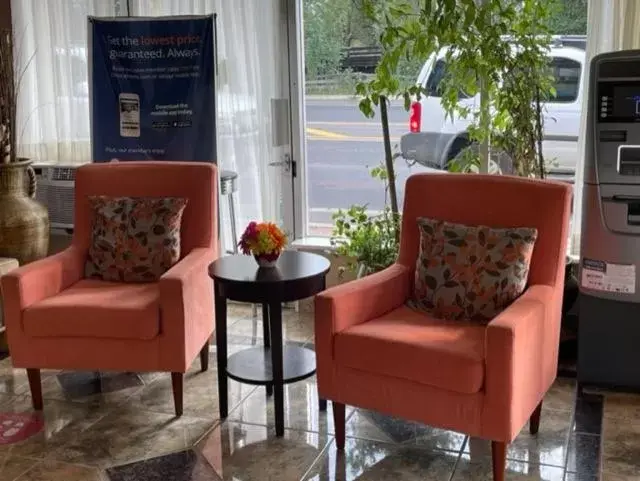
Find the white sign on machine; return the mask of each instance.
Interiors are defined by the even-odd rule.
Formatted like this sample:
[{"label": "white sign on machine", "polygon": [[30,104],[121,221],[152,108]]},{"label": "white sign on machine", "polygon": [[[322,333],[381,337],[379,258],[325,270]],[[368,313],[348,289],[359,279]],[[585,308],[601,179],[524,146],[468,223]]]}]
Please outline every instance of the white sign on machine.
[{"label": "white sign on machine", "polygon": [[583,259],[581,284],[584,288],[600,291],[631,294],[635,294],[636,278],[636,270],[634,264],[613,264],[598,260],[590,259]]}]

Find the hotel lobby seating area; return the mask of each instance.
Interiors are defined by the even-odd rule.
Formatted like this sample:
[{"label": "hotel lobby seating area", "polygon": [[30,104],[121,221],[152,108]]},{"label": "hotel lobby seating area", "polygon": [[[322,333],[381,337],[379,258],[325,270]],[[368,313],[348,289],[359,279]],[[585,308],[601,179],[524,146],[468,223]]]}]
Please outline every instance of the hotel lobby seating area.
[{"label": "hotel lobby seating area", "polygon": [[[414,175],[407,183],[400,253],[395,264],[379,273],[325,290],[330,263],[325,257],[288,250],[278,254],[276,267],[262,267],[248,256],[217,257],[215,224],[204,222],[216,213],[216,168],[201,164],[141,163],[90,165],[77,171],[76,228],[71,246],[62,254],[21,267],[1,278],[10,353],[0,363],[0,481],[293,480],[451,480],[637,481],[640,477],[640,396],[581,390],[571,378],[555,378],[562,276],[571,191],[564,184],[495,176]],[[508,262],[531,262],[531,273],[517,296],[482,323],[482,316],[499,302],[464,306],[456,320],[447,312],[421,313],[411,307],[418,295],[422,279],[435,283],[436,269],[443,269],[444,288],[478,289],[501,285],[500,297],[511,294],[504,287],[517,281],[518,268],[507,275]],[[157,289],[152,300],[154,335],[149,339],[130,336],[139,318],[121,314],[140,297],[140,289]],[[172,255],[172,236],[180,235],[182,252],[166,268],[154,249]],[[430,197],[451,189],[461,192],[455,204],[439,205]],[[509,207],[488,211],[482,207],[498,195],[516,199]],[[153,282],[135,276],[140,268],[162,269]],[[182,224],[174,221],[174,203],[186,199]],[[282,310],[282,303],[315,296],[314,309],[306,302]],[[485,224],[530,225],[535,228],[491,229]],[[439,249],[443,242],[455,249],[445,256],[428,248]],[[276,227],[257,224],[247,229],[248,233]],[[103,330],[110,316],[117,316],[111,332]],[[139,247],[136,243],[138,229],[148,229]],[[258,315],[250,301],[268,306]],[[476,253],[485,265],[476,274]],[[471,273],[479,284],[462,284]],[[458,295],[447,309],[463,305]],[[469,209],[471,194],[477,201],[477,208]],[[75,253],[86,252],[86,265]],[[491,280],[481,285],[484,270]],[[447,292],[431,285],[433,294]]]},{"label": "hotel lobby seating area", "polygon": [[[580,0],[587,34],[540,32],[548,0],[390,2],[287,0],[0,0],[0,481],[640,481],[640,325],[633,322],[640,313],[640,39],[631,24],[640,22],[640,12],[630,0],[608,10],[606,0]],[[335,49],[341,85],[350,92],[326,90],[307,38],[321,5],[348,19],[349,41]],[[345,61],[358,44],[350,26],[379,39],[374,67],[355,72]],[[571,180],[554,177],[549,164],[560,160],[543,149],[560,142],[571,163]],[[314,41],[321,46],[339,35],[328,15]],[[398,78],[405,59],[422,65],[417,83]],[[359,191],[384,198],[380,205],[359,201]],[[24,23],[26,42],[29,58],[16,47]],[[472,113],[476,122],[445,130]]]}]

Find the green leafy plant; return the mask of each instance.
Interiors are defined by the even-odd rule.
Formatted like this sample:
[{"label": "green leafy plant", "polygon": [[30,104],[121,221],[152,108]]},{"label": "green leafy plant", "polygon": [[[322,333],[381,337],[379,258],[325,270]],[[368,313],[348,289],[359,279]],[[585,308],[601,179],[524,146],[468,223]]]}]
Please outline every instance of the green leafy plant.
[{"label": "green leafy plant", "polygon": [[[364,116],[371,117],[380,112],[385,154],[384,165],[372,169],[372,175],[385,183],[385,192],[391,204],[380,214],[369,215],[365,206],[353,206],[334,215],[335,226],[332,239],[338,253],[354,259],[353,264],[365,268],[366,272],[377,271],[395,262],[399,245],[400,219],[396,190],[394,162],[396,157],[391,148],[387,110],[389,99],[402,97],[407,111],[412,101],[425,93],[423,86],[404,82],[400,75],[403,66],[423,62],[442,51],[447,68],[440,86],[441,103],[448,118],[458,117],[468,119],[472,122],[467,132],[470,144],[454,162],[450,169],[465,172],[483,172],[505,170],[506,163],[509,172],[524,176],[545,176],[541,145],[543,128],[540,103],[554,95],[547,54],[551,39],[547,24],[551,10],[548,0],[395,0],[361,0],[366,16],[377,24],[383,53],[373,78],[357,83],[356,92],[362,99],[359,106]],[[459,102],[461,91],[472,98],[479,94],[479,108],[473,108]]]},{"label": "green leafy plant", "polygon": [[[471,123],[467,133],[472,148],[452,168],[461,171],[489,171],[490,159],[500,157],[508,159],[510,172],[524,176],[544,176],[544,163],[540,146],[542,131],[541,102],[554,95],[548,64],[547,52],[552,40],[548,26],[554,2],[542,0],[393,0],[383,2],[362,0],[369,18],[379,20],[383,54],[373,79],[357,84],[357,94],[361,96],[360,109],[367,117],[373,117],[377,106],[385,105],[387,98],[403,97],[406,110],[414,100],[426,93],[422,85],[409,85],[401,83],[397,75],[400,66],[409,59],[427,60],[442,51],[447,68],[440,86],[441,104],[449,118],[457,117],[469,119]],[[459,101],[461,91],[471,97],[479,95],[479,106],[473,108]]]},{"label": "green leafy plant", "polygon": [[332,216],[335,224],[331,241],[336,249],[336,253],[350,259],[346,267],[352,270],[360,270],[359,275],[377,272],[393,264],[397,257],[399,246],[397,236],[399,228],[397,216],[392,213],[390,207],[385,207],[382,212],[374,215],[369,214],[366,205],[355,205],[345,210],[340,210]]},{"label": "green leafy plant", "polygon": [[[360,276],[380,271],[394,263],[397,257],[399,248],[400,216],[393,212],[392,208],[386,205],[380,213],[371,213],[366,205],[354,205],[345,210],[340,209],[333,216],[334,227],[330,243],[335,247],[336,254],[349,259],[346,268],[356,272]],[[371,169],[370,173],[372,177],[381,181],[385,186],[385,200],[387,199],[388,185],[388,173],[384,164]]]}]

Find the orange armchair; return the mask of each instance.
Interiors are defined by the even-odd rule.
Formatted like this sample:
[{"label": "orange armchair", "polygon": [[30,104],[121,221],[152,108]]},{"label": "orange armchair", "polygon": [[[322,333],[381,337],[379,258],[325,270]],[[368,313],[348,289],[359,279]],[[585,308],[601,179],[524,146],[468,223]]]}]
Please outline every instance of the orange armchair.
[{"label": "orange armchair", "polygon": [[[75,188],[75,228],[71,246],[61,253],[24,266],[2,277],[1,282],[9,348],[14,367],[27,369],[34,409],[41,410],[43,406],[39,369],[135,371],[171,371],[176,414],[182,415],[183,376],[199,352],[203,371],[208,368],[209,340],[213,332],[213,292],[206,266],[218,256],[217,221],[217,172],[215,166],[203,163],[165,162],[128,162],[86,165],[77,170]],[[84,267],[91,238],[93,213],[88,198],[94,195],[145,197],[180,197],[189,199],[181,223],[181,260],[162,276],[159,282],[143,284],[124,284],[84,279]]]},{"label": "orange armchair", "polygon": [[[400,252],[396,263],[382,272],[327,290],[315,298],[315,332],[319,397],[332,401],[338,449],[345,449],[345,403],[442,428],[454,430],[492,441],[494,481],[504,480],[507,447],[530,418],[530,431],[535,434],[538,429],[543,397],[556,378],[567,237],[571,206],[571,188],[566,184],[512,177],[464,174],[418,174],[410,177],[406,183]],[[487,325],[440,320],[404,307],[412,293],[414,272],[419,249],[418,217],[429,217],[457,223],[498,227],[535,227],[539,231],[531,263],[528,287],[522,296]]]}]

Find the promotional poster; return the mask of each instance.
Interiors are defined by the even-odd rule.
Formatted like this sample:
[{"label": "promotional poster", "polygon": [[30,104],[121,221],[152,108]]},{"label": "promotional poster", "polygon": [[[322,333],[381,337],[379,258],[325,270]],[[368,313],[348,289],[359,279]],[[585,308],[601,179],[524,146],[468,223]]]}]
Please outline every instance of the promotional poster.
[{"label": "promotional poster", "polygon": [[105,18],[89,17],[91,122],[93,162],[137,160],[196,161],[214,162],[216,157],[215,132],[216,107],[215,102],[215,65],[214,20],[212,15],[150,18]]}]

